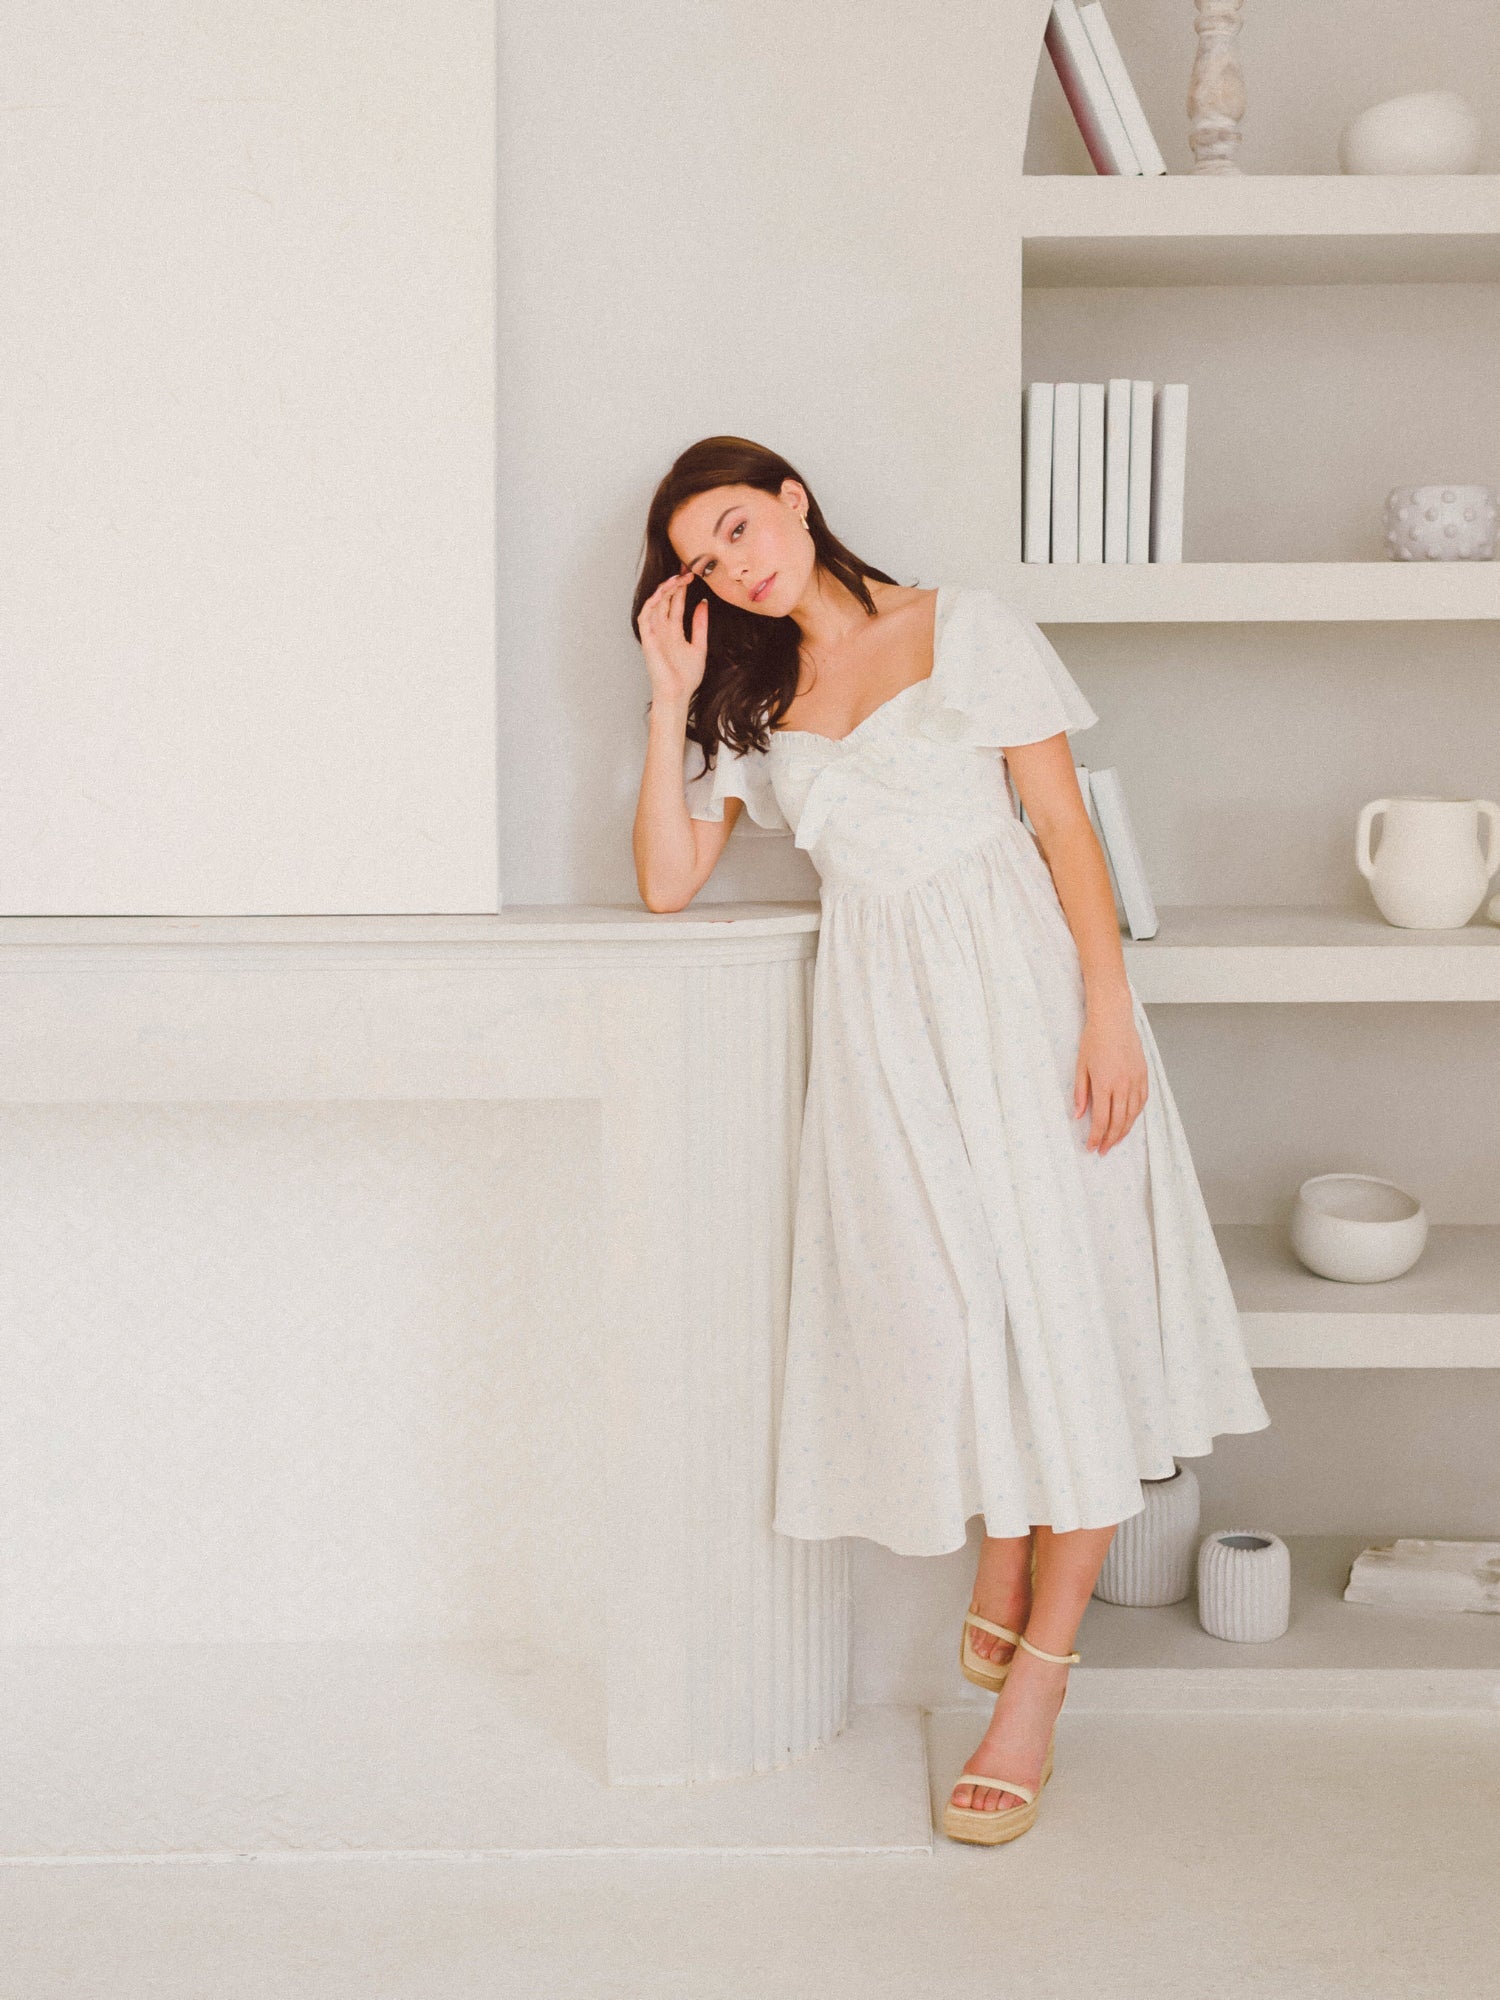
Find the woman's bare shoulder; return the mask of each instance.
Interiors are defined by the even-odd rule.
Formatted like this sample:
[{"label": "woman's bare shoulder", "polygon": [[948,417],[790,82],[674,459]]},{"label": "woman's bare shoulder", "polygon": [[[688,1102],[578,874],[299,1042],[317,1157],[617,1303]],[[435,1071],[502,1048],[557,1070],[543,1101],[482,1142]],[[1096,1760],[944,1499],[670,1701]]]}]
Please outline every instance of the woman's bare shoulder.
[{"label": "woman's bare shoulder", "polygon": [[906,586],[884,583],[870,578],[867,582],[878,616],[900,619],[904,615],[928,606],[938,593],[935,589],[919,586]]}]

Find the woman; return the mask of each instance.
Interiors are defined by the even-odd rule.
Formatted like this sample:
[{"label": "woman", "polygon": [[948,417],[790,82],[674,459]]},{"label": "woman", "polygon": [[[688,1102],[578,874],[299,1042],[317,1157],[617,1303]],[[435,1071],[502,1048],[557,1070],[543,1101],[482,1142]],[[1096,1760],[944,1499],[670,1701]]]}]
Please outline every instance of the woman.
[{"label": "woman", "polygon": [[[822,905],[777,1454],[775,1528],[794,1537],[866,1536],[906,1555],[956,1551],[975,1512],[986,1528],[959,1654],[967,1677],[1000,1697],[943,1817],[951,1836],[990,1844],[1023,1833],[1035,1818],[1077,1630],[1117,1524],[1144,1506],[1140,1482],[1174,1475],[1174,1456],[1209,1453],[1214,1436],[1268,1425],[1242,1345],[1237,1312],[1150,1026],[1127,980],[1111,886],[1065,734],[1099,719],[1036,624],[987,590],[901,585],[848,551],[789,462],[748,440],[717,436],[684,451],[653,495],[633,616],[654,691],[633,847],[642,899],[651,910],[681,910],[705,884],[743,811],[763,830],[789,831],[819,869]],[[1037,832],[1019,821],[1006,768]]]}]

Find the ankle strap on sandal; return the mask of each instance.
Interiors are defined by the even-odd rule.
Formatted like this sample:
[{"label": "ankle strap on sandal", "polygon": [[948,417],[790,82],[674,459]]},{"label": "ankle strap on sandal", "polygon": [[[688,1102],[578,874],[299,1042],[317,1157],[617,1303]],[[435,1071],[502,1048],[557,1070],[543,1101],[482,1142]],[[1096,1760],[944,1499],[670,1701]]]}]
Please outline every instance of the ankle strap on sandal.
[{"label": "ankle strap on sandal", "polygon": [[1082,1656],[1076,1651],[1065,1654],[1056,1654],[1047,1652],[1033,1644],[1022,1634],[1018,1641],[1019,1645],[1036,1656],[1059,1663],[1077,1663]]}]

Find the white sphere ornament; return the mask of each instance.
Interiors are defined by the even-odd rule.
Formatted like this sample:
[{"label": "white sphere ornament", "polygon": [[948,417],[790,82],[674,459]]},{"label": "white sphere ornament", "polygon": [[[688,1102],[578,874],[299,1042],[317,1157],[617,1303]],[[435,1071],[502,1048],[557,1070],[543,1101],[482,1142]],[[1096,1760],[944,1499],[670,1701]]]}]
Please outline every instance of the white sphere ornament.
[{"label": "white sphere ornament", "polygon": [[1406,175],[1473,173],[1480,157],[1482,130],[1478,114],[1465,98],[1450,90],[1437,90],[1404,95],[1372,105],[1349,121],[1340,132],[1338,149],[1341,171],[1347,174]]},{"label": "white sphere ornament", "polygon": [[1197,1555],[1197,1599],[1200,1625],[1214,1637],[1239,1642],[1265,1642],[1280,1637],[1288,1628],[1290,1620],[1290,1556],[1287,1544],[1275,1535],[1246,1529],[1231,1529],[1204,1536]]},{"label": "white sphere ornament", "polygon": [[1186,1599],[1192,1587],[1200,1514],[1200,1490],[1192,1468],[1178,1464],[1174,1475],[1141,1482],[1145,1504],[1141,1511],[1118,1524],[1095,1584],[1093,1595],[1105,1602],[1135,1607],[1160,1606]]},{"label": "white sphere ornament", "polygon": [[1329,1173],[1305,1179],[1296,1192],[1290,1226],[1291,1246],[1302,1263],[1317,1275],[1343,1282],[1378,1283],[1402,1275],[1414,1265],[1428,1241],[1428,1217],[1422,1204],[1413,1194],[1384,1179],[1357,1173]]},{"label": "white sphere ornament", "polygon": [[1494,557],[1497,519],[1496,493],[1482,484],[1447,483],[1391,488],[1384,503],[1384,532],[1387,549],[1391,557],[1402,560],[1488,560]]}]

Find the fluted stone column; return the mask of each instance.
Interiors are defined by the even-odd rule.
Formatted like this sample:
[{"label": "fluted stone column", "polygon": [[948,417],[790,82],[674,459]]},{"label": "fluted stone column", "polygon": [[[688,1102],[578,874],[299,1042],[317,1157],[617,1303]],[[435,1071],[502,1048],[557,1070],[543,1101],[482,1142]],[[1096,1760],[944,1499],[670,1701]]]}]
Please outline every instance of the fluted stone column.
[{"label": "fluted stone column", "polygon": [[[615,1120],[604,1148],[619,1208],[611,1228],[618,1319],[606,1329],[610,1381],[608,1690],[610,1776],[617,1781],[703,1780],[774,1770],[835,1737],[848,1719],[848,1543],[803,1541],[774,1533],[774,1423],[781,1387],[815,936],[804,930],[725,938],[712,959],[696,941],[655,945],[638,1027],[614,1038]],[[655,1044],[655,1073],[640,1066],[645,1035]]]}]

